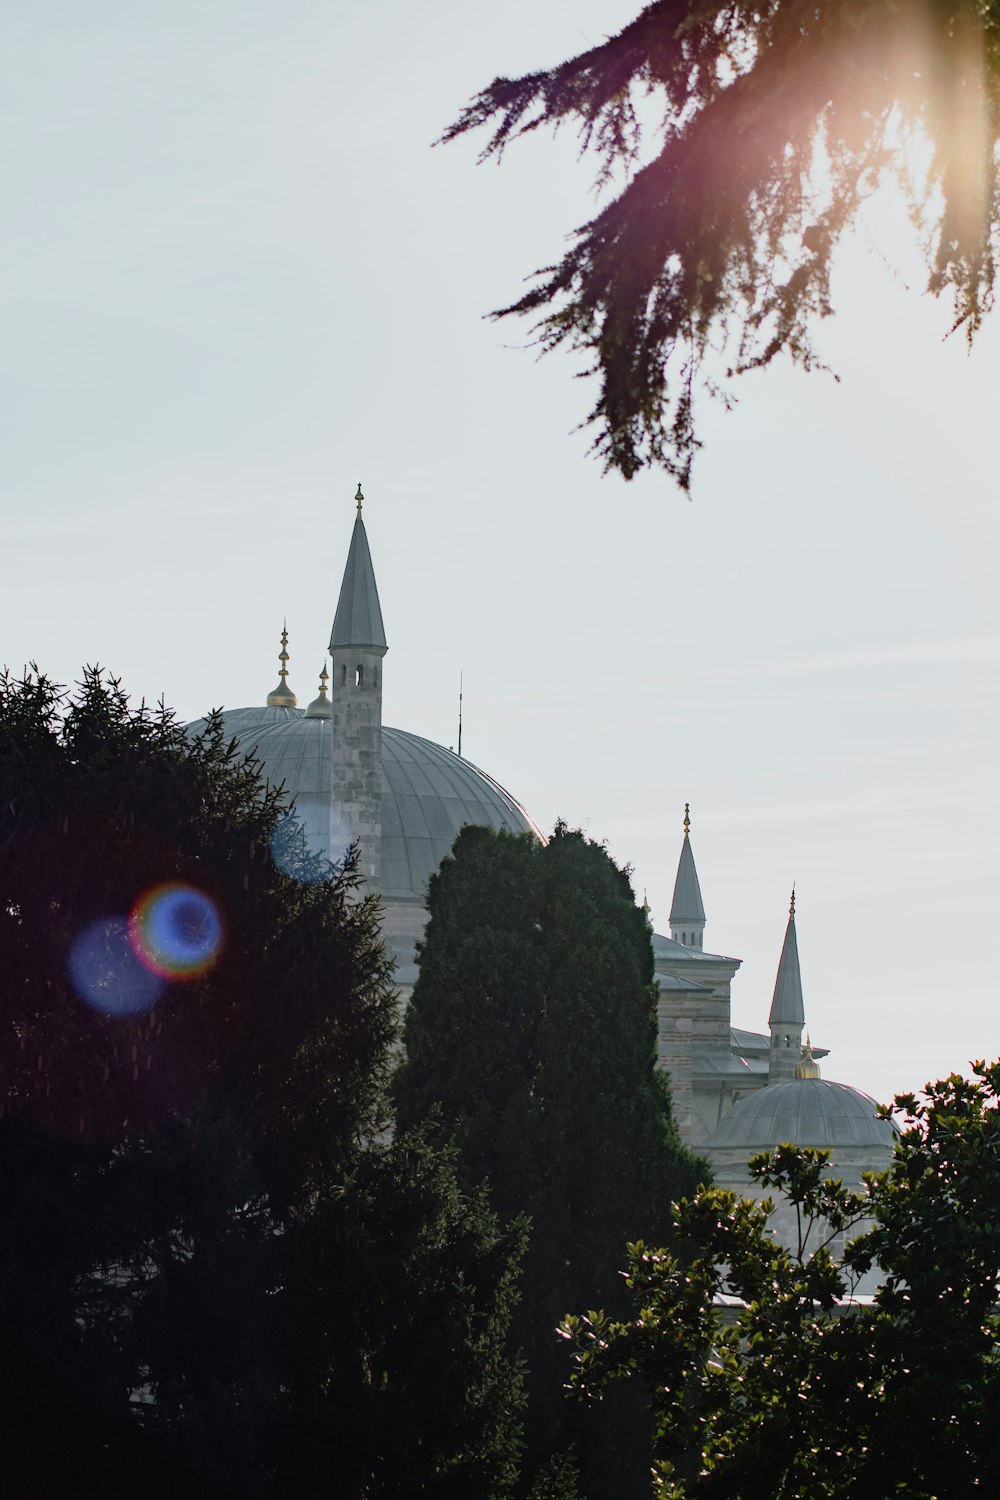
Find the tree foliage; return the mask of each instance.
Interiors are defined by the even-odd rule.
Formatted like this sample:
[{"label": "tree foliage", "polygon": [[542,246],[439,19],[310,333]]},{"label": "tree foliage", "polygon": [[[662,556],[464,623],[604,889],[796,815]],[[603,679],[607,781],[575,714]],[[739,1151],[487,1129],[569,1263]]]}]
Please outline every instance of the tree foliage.
[{"label": "tree foliage", "polygon": [[[396,1083],[398,1118],[404,1128],[436,1116],[457,1146],[461,1184],[468,1190],[485,1181],[501,1218],[527,1215],[531,1225],[511,1343],[525,1352],[530,1400],[527,1419],[528,1473],[533,1474],[576,1437],[585,1492],[627,1494],[629,1465],[645,1472],[641,1425],[624,1415],[605,1443],[583,1430],[562,1396],[568,1368],[552,1332],[568,1307],[619,1303],[621,1253],[628,1238],[669,1232],[669,1198],[694,1186],[702,1168],[679,1144],[664,1083],[655,1070],[655,993],[649,928],[627,880],[603,849],[560,824],[549,842],[469,826],[430,884],[428,924],[404,1034],[406,1056]],[[570,1471],[558,1458],[544,1483],[564,1493]]]},{"label": "tree foliage", "polygon": [[[894,1104],[904,1123],[892,1165],[854,1195],[824,1173],[825,1153],[784,1146],[750,1164],[754,1175],[796,1200],[813,1235],[794,1256],[768,1234],[769,1206],[710,1189],[675,1209],[677,1230],[692,1253],[683,1266],[665,1251],[631,1246],[628,1279],[633,1311],[623,1321],[600,1313],[566,1319],[562,1332],[578,1349],[574,1385],[592,1399],[623,1379],[639,1379],[650,1392],[658,1433],[654,1493],[664,1497],[813,1496],[964,1495],[992,1487],[1000,1450],[995,1414],[1000,1387],[997,1292],[1000,1273],[1000,1065],[976,1064],[971,1081],[954,1075]],[[869,1304],[843,1306],[855,1280],[877,1261],[885,1279]],[[848,1245],[840,1265],[832,1258],[830,1240],[869,1216],[875,1223]]]},{"label": "tree foliage", "polygon": [[[289,838],[280,798],[260,785],[254,761],[238,758],[216,719],[193,741],[168,712],[131,708],[116,682],[91,671],[73,696],[36,674],[0,683],[0,900],[0,1388],[6,1420],[5,1477],[13,1493],[54,1494],[83,1471],[95,1493],[242,1495],[326,1494],[335,1470],[344,1496],[505,1496],[518,1449],[519,1380],[502,1352],[521,1238],[457,1185],[453,1160],[417,1133],[404,1144],[386,1140],[396,999],[373,898],[362,898],[353,860],[334,870],[300,856],[294,881],[269,856],[273,837]],[[122,935],[145,891],[181,886],[217,914],[222,938],[216,962],[185,973],[163,967],[155,996]]]},{"label": "tree foliage", "polygon": [[576,231],[562,260],[538,273],[535,287],[499,314],[535,314],[541,347],[582,349],[601,385],[589,419],[603,463],[630,478],[643,464],[663,464],[687,490],[697,443],[694,404],[699,386],[711,384],[709,353],[728,361],[730,375],[766,365],[781,352],[808,369],[815,365],[814,325],[830,313],[831,255],[861,206],[890,173],[901,179],[926,252],[930,291],[954,296],[953,325],[972,337],[993,301],[998,225],[997,137],[1000,130],[1000,3],[986,0],[656,0],[617,35],[562,64],[515,79],[500,78],[474,98],[443,138],[486,126],[491,133],[483,155],[499,157],[512,141],[543,126],[577,128],[583,150],[596,156],[598,187],[615,189],[605,207]]}]

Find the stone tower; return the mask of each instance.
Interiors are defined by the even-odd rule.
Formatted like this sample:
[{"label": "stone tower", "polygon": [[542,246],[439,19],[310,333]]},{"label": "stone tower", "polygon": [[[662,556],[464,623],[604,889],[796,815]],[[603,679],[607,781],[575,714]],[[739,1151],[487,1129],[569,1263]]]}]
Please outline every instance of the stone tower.
[{"label": "stone tower", "polygon": [[706,918],[690,838],[689,804],[685,804],[683,843],[676,877],[670,914],[670,935],[673,940],[693,949],[702,950]]},{"label": "stone tower", "polygon": [[382,783],[382,661],[387,649],[378,593],[362,513],[363,497],[359,483],[356,497],[357,513],[330,641],[332,664],[332,799],[334,813],[342,817],[348,838],[360,843],[360,870],[367,884],[379,889],[381,871]]},{"label": "stone tower", "polygon": [[773,1083],[796,1077],[796,1068],[802,1057],[802,1035],[805,1023],[803,998],[795,921],[795,894],[793,888],[786,932],[778,968],[769,1019],[770,1039],[768,1082]]}]

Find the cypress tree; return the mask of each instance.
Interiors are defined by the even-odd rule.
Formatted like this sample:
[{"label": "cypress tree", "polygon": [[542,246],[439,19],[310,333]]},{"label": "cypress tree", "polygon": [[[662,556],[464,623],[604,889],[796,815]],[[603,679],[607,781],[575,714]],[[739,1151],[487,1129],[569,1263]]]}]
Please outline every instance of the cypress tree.
[{"label": "cypress tree", "polygon": [[395,1079],[398,1119],[403,1129],[435,1114],[456,1144],[463,1187],[487,1181],[495,1208],[505,1219],[526,1213],[531,1224],[511,1342],[525,1354],[529,1395],[526,1480],[574,1443],[578,1449],[584,1492],[593,1495],[644,1494],[648,1484],[648,1430],[628,1402],[604,1421],[563,1402],[569,1360],[553,1332],[568,1308],[622,1306],[620,1267],[626,1241],[669,1239],[671,1199],[693,1189],[704,1169],[680,1144],[665,1083],[655,1068],[655,992],[650,932],[627,878],[600,846],[560,824],[549,841],[466,827],[429,888],[429,921],[420,956],[420,972],[405,1022],[405,1059]]}]

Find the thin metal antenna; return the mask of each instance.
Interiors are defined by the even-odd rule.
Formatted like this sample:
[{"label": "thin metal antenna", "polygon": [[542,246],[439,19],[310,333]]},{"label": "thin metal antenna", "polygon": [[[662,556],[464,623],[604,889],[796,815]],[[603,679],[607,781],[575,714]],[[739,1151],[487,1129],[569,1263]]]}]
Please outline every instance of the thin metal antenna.
[{"label": "thin metal antenna", "polygon": [[459,715],[458,720],[458,745],[457,754],[461,759],[462,751],[462,716],[463,694],[463,682],[464,674],[460,671]]}]

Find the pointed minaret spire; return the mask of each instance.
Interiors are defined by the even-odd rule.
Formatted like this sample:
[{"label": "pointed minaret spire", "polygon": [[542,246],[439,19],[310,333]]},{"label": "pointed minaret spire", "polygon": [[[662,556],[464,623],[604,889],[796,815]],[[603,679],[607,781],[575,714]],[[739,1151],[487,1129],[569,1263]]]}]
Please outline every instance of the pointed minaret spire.
[{"label": "pointed minaret spire", "polygon": [[295,694],[289,687],[287,681],[288,670],[287,665],[290,658],[287,649],[288,640],[287,621],[284,621],[281,637],[281,650],[279,654],[280,667],[279,672],[279,682],[266,699],[267,706],[276,707],[293,708],[297,707],[297,698]]},{"label": "pointed minaret spire", "polygon": [[669,920],[672,939],[688,947],[701,950],[706,919],[690,838],[690,819],[689,804],[685,803],[683,827],[684,833],[681,853],[677,871]]},{"label": "pointed minaret spire", "polygon": [[[340,648],[364,648],[384,655],[387,648],[377,587],[362,514],[363,496],[360,483],[356,495],[357,513],[330,641],[331,654]],[[337,681],[335,672],[334,685],[336,689]]]},{"label": "pointed minaret spire", "polygon": [[357,512],[330,640],[333,669],[332,696],[331,797],[339,822],[360,845],[360,871],[370,888],[379,889],[381,870],[382,778],[381,732],[382,722],[382,664],[387,648],[378,593],[362,512],[363,498],[360,482],[355,497]]},{"label": "pointed minaret spire", "polygon": [[795,920],[795,893],[793,885],[785,936],[777,973],[769,1020],[771,1043],[769,1063],[769,1083],[794,1078],[802,1055],[802,1035],[805,1024],[803,997]]}]

